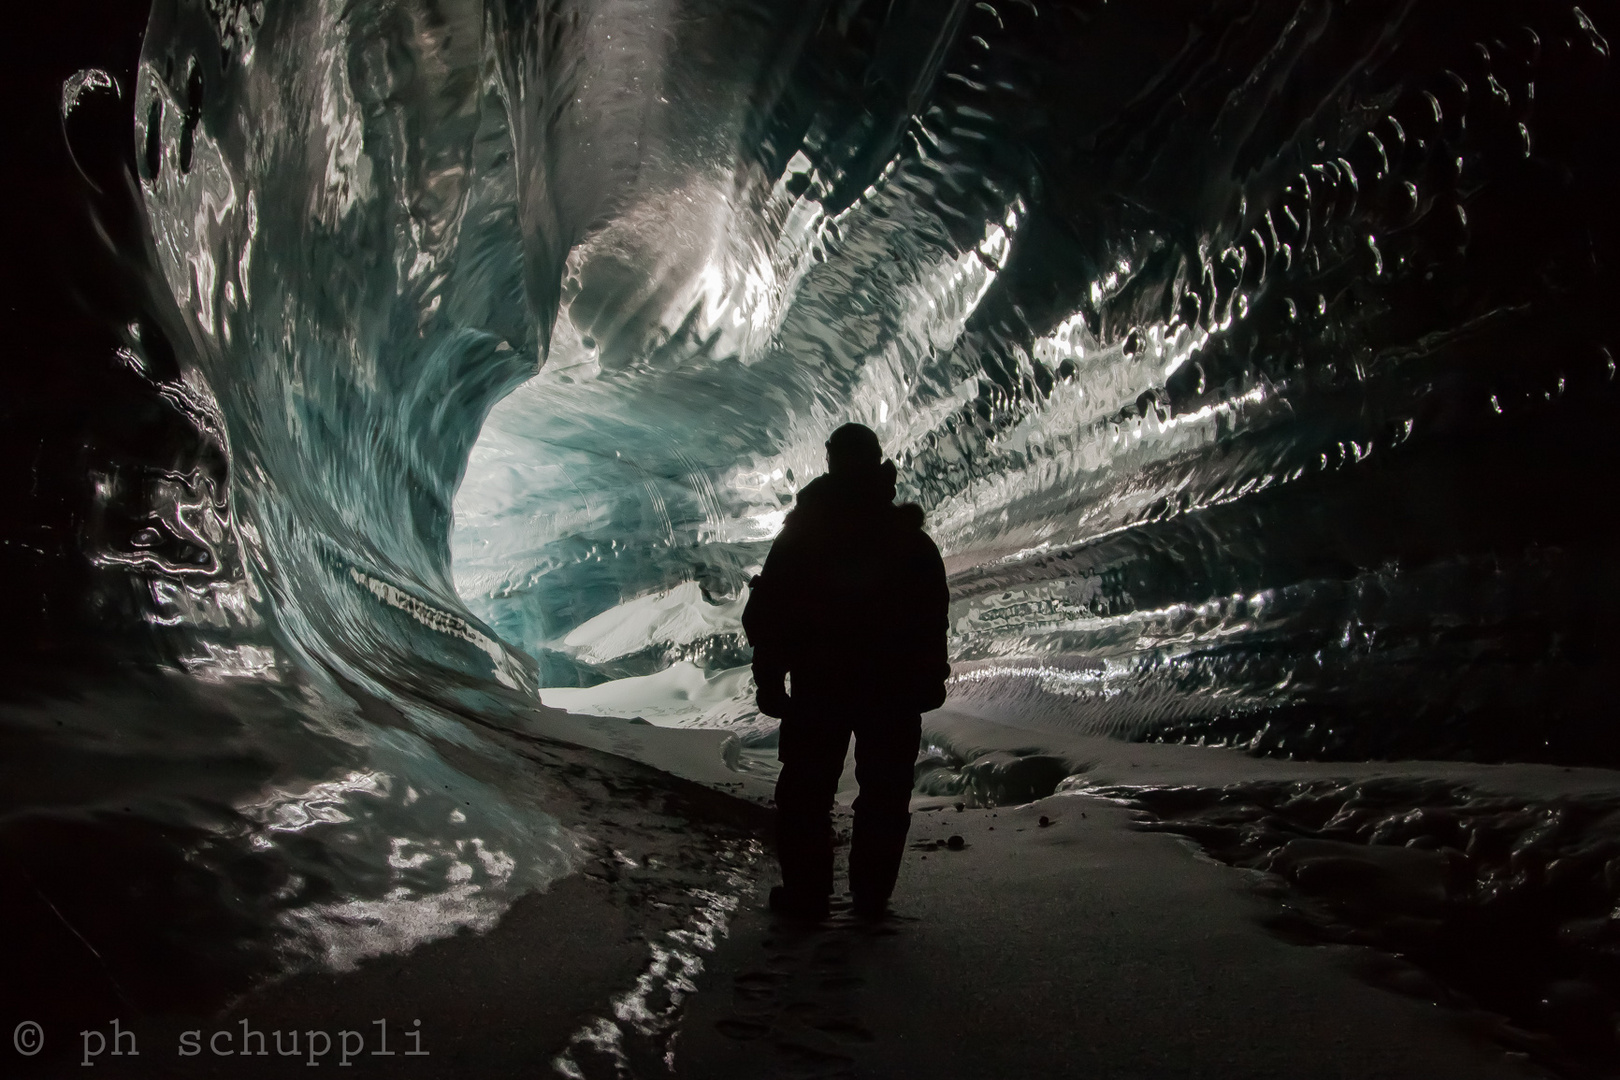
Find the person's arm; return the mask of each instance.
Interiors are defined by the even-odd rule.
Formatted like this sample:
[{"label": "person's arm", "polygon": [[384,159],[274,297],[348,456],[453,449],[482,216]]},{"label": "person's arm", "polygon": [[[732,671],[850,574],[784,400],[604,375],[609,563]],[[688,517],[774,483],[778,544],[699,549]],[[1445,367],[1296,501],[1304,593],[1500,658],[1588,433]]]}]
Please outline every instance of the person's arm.
[{"label": "person's arm", "polygon": [[909,711],[927,712],[941,706],[945,699],[945,683],[951,673],[948,661],[949,593],[943,561],[931,539],[920,528],[910,532],[905,541],[894,593],[896,633],[893,656],[898,697],[895,704]]},{"label": "person's arm", "polygon": [[756,685],[756,706],[766,715],[784,719],[791,702],[786,690],[786,678],[792,666],[791,623],[797,574],[797,540],[792,515],[770,551],[761,573],[750,581],[750,596],[742,617],[745,632],[753,649],[752,670]]},{"label": "person's arm", "polygon": [[931,539],[923,533],[919,560],[922,565],[920,607],[921,616],[920,655],[921,676],[919,690],[921,711],[928,711],[943,706],[946,696],[945,686],[951,672],[949,661],[949,588],[942,557]]},{"label": "person's arm", "polygon": [[756,705],[764,715],[780,718],[785,717],[789,702],[785,686],[789,665],[778,625],[781,619],[780,600],[773,585],[767,585],[765,575],[754,576],[750,583],[750,597],[743,614],[744,628],[753,649],[752,671],[756,685]]}]

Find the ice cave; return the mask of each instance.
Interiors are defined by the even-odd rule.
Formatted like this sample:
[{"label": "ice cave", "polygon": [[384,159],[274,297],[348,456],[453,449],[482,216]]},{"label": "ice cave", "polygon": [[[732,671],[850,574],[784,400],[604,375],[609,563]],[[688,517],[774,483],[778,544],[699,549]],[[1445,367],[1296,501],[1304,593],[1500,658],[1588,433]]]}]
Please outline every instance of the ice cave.
[{"label": "ice cave", "polygon": [[[4,663],[0,1074],[265,1077],[323,1064],[387,1077],[969,1077],[1620,1076],[1620,723],[1607,665],[1620,655],[1620,389],[1608,306],[1620,292],[1620,5],[1603,0],[263,0],[79,0],[22,15],[9,43],[10,355],[0,375]],[[946,705],[923,715],[906,860],[888,921],[785,922],[766,909],[780,724],[760,710],[742,615],[761,567],[840,424],[871,427],[943,558],[950,589]],[[856,782],[846,773],[833,820],[843,846]]]}]

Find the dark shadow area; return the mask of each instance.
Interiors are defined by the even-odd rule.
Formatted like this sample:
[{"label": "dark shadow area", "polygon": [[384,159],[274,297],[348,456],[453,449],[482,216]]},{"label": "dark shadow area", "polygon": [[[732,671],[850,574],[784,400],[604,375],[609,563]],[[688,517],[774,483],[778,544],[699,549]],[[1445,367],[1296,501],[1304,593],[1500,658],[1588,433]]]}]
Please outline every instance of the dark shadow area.
[{"label": "dark shadow area", "polygon": [[1620,924],[1612,916],[1620,902],[1620,799],[1560,798],[1537,803],[1480,793],[1445,782],[1373,781],[1233,785],[1227,788],[1111,788],[1097,791],[1141,810],[1139,828],[1185,835],[1223,863],[1259,873],[1255,886],[1280,906],[1268,925],[1273,931],[1301,944],[1354,947],[1347,960],[1359,974],[1382,987],[1481,1015],[1482,1026],[1498,1042],[1563,1076],[1592,1080],[1615,1076],[1620,1041]]}]

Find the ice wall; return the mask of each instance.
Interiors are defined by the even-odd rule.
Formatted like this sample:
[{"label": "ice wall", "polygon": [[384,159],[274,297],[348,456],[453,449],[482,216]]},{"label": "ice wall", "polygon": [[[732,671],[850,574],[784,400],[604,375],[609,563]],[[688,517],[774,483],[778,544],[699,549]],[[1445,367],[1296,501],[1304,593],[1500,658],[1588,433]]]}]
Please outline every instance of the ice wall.
[{"label": "ice wall", "polygon": [[1588,722],[1606,696],[1595,660],[1611,646],[1612,546],[1600,512],[1612,491],[1614,378],[1602,303],[1612,282],[1611,143],[1592,136],[1616,115],[1606,8],[1563,5],[1445,10],[1403,3],[1285,5],[572,3],[287,3],[156,7],[135,98],[137,156],[158,265],[187,330],[176,390],[229,449],[229,492],[214,488],[219,546],[240,552],[245,607],[306,662],[383,694],[394,688],[477,712],[524,709],[542,682],[577,689],[690,664],[714,678],[747,662],[734,626],[685,642],[653,633],[621,656],[587,659],[564,643],[582,624],[618,606],[696,585],[691,619],[736,599],[833,426],[853,418],[877,427],[952,563],[958,703],[1004,716],[1137,737],[1218,738],[1300,753],[1584,754],[1611,739]]},{"label": "ice wall", "polygon": [[[472,610],[540,659],[543,683],[575,688],[695,663],[711,678],[684,718],[740,715],[714,706],[715,681],[741,662],[724,630],[703,650],[655,631],[621,656],[585,660],[565,642],[585,621],[685,586],[695,621],[733,601],[838,422],[871,423],[901,466],[904,495],[921,500],[953,570],[957,704],[1007,719],[1140,737],[1212,739],[1301,754],[1614,755],[1599,663],[1615,643],[1602,598],[1616,595],[1606,509],[1614,489],[1614,369],[1604,308],[1616,232],[1607,183],[1615,102],[1606,6],[1361,4],[838,4],[805,9],[802,23],[761,8],[758,32],[717,71],[697,43],[665,55],[664,117],[639,132],[647,165],[570,252],[547,366],[491,411],[456,499],[454,577]],[[691,675],[565,695],[573,705],[674,715]]]}]

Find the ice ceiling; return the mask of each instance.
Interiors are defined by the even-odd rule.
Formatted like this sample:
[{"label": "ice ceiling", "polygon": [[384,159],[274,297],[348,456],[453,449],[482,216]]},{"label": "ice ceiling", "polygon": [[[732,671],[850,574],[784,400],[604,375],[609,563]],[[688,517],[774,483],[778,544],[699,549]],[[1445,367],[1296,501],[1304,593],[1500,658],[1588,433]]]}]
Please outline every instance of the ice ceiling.
[{"label": "ice ceiling", "polygon": [[194,335],[197,406],[227,433],[240,558],[282,638],[314,662],[361,681],[487,704],[491,687],[620,714],[678,700],[671,721],[738,723],[749,711],[735,613],[741,590],[836,424],[857,419],[876,428],[950,561],[957,704],[1000,717],[1143,737],[1213,738],[1295,753],[1585,754],[1615,738],[1594,721],[1614,562],[1587,473],[1613,467],[1614,368],[1602,299],[1613,295],[1612,140],[1615,100],[1604,11],[1563,4],[1077,2],[555,3],[291,1],[156,5],[135,109],[143,186],[162,272]]}]

